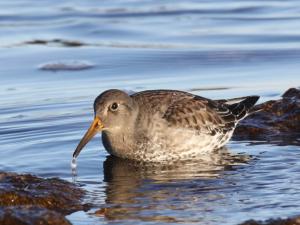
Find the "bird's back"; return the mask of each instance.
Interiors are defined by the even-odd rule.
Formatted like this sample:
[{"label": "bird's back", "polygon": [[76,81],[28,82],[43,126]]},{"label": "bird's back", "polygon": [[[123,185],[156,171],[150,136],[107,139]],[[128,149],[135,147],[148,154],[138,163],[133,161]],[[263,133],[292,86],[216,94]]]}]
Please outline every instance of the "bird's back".
[{"label": "bird's back", "polygon": [[226,123],[228,128],[234,127],[236,123],[248,115],[260,96],[250,96],[230,99],[214,100],[209,99],[186,92],[171,90],[150,90],[136,93],[130,96],[139,104],[140,114],[150,116],[157,113],[167,120],[174,119],[174,116],[180,117],[176,119],[180,119],[185,118],[185,120],[194,119],[193,116],[198,116],[201,122],[203,122],[215,119],[215,124]]},{"label": "bird's back", "polygon": [[182,99],[190,99],[194,97],[195,95],[186,92],[173,90],[147,90],[149,91],[144,91],[135,93],[130,96],[139,104],[141,112],[143,112],[140,114],[145,114],[146,110],[146,114],[153,113],[160,113],[163,115],[169,106]]}]

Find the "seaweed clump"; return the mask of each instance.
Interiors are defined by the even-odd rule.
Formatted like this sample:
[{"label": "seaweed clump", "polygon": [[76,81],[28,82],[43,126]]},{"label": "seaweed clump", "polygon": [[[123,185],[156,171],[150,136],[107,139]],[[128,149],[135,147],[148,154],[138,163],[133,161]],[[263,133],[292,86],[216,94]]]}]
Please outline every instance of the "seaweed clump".
[{"label": "seaweed clump", "polygon": [[64,216],[73,212],[81,210],[88,210],[89,206],[82,204],[81,201],[85,193],[82,189],[71,183],[57,178],[50,178],[46,179],[37,177],[29,174],[18,174],[14,173],[0,172],[0,224],[41,224],[45,225],[58,224],[71,224]]},{"label": "seaweed clump", "polygon": [[300,89],[290,88],[283,94],[281,99],[268,101],[264,103],[258,105],[254,108],[258,111],[250,115],[244,120],[239,124],[235,131],[233,139],[238,140],[259,140],[265,142],[281,144],[289,144],[300,145],[299,132],[300,134]]}]

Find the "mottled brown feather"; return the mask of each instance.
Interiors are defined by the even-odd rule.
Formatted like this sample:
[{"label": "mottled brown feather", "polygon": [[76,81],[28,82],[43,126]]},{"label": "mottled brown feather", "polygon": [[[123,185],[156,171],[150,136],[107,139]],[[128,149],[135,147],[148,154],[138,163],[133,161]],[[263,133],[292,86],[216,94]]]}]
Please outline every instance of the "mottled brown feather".
[{"label": "mottled brown feather", "polygon": [[[144,106],[141,110],[146,110],[148,115],[151,114],[159,112],[164,119],[169,122],[169,126],[173,126],[183,128],[188,128],[208,134],[213,135],[217,133],[225,133],[234,129],[237,122],[245,116],[250,108],[254,105],[258,98],[257,96],[253,96],[241,98],[237,98],[230,100],[212,100],[185,92],[172,90],[153,90],[149,91],[143,91],[132,95],[133,98]],[[235,104],[226,104],[234,101]]]}]

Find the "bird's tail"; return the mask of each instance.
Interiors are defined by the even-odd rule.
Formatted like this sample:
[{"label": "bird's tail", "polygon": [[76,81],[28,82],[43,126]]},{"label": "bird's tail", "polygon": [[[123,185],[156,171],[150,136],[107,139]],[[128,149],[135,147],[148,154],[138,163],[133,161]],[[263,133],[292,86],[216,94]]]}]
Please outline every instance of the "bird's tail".
[{"label": "bird's tail", "polygon": [[226,104],[228,108],[231,112],[236,118],[238,120],[240,120],[244,118],[248,115],[257,111],[259,111],[259,108],[258,110],[252,107],[255,105],[259,98],[259,96],[247,96],[245,97],[238,98],[223,100],[221,100],[223,104]]}]

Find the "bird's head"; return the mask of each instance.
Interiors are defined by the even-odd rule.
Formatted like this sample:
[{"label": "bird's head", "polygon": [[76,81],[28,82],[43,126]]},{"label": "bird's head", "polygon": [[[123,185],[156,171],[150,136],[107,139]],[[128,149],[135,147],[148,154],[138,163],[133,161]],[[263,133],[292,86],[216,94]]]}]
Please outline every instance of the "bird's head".
[{"label": "bird's head", "polygon": [[84,136],[79,143],[73,154],[73,157],[76,158],[85,145],[94,137],[97,132],[105,131],[106,132],[117,132],[121,130],[125,130],[129,128],[131,123],[135,120],[131,119],[137,115],[137,106],[132,98],[126,93],[122,91],[114,89],[105,91],[101,94],[95,99],[94,106],[94,120],[87,131]]}]

